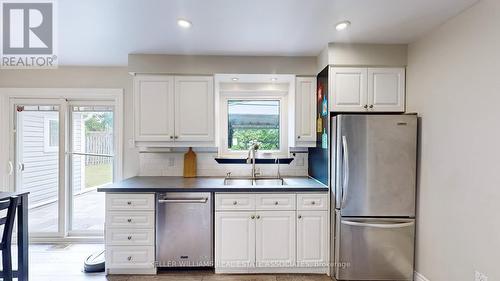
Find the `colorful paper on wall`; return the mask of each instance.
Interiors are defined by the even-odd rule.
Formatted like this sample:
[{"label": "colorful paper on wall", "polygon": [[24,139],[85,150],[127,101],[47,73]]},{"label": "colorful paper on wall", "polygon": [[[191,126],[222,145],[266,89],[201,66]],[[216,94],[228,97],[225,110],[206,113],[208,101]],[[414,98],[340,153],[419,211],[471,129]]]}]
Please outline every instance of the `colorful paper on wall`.
[{"label": "colorful paper on wall", "polygon": [[319,113],[318,114],[317,122],[316,126],[317,124],[317,128],[316,132],[318,133],[322,133],[323,129],[323,120]]},{"label": "colorful paper on wall", "polygon": [[328,149],[328,136],[325,129],[323,129],[322,140],[322,148],[324,149]]}]

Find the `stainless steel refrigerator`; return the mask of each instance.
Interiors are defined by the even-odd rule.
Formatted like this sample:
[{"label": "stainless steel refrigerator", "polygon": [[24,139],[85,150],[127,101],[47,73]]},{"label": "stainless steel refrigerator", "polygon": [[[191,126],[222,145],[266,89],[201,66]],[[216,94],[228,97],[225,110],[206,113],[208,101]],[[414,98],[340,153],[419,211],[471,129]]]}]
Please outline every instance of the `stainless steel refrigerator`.
[{"label": "stainless steel refrigerator", "polygon": [[330,178],[331,182],[332,225],[331,250],[331,274],[338,280],[413,280],[415,221],[417,128],[417,116],[412,114],[398,115],[364,115],[346,114],[332,117]]}]

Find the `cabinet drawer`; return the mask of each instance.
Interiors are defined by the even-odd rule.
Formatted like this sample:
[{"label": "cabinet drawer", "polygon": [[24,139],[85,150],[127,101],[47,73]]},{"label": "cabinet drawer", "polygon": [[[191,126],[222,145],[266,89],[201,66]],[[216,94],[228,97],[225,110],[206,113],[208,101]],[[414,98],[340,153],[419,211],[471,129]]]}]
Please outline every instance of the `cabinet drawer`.
[{"label": "cabinet drawer", "polygon": [[154,210],[155,206],[155,194],[140,194],[130,193],[106,193],[106,209],[109,210]]},{"label": "cabinet drawer", "polygon": [[106,268],[123,268],[127,269],[136,268],[154,268],[155,264],[155,254],[153,246],[111,246],[106,248]]},{"label": "cabinet drawer", "polygon": [[297,209],[300,210],[328,210],[328,203],[329,197],[327,193],[301,193],[297,194]]},{"label": "cabinet drawer", "polygon": [[216,210],[255,210],[255,194],[216,194]]},{"label": "cabinet drawer", "polygon": [[256,194],[256,210],[295,210],[296,206],[296,194],[278,193],[276,194]]},{"label": "cabinet drawer", "polygon": [[155,217],[153,211],[136,211],[132,212],[118,211],[112,212],[107,212],[106,219],[106,228],[149,228],[153,229],[155,224]]},{"label": "cabinet drawer", "polygon": [[154,229],[115,229],[111,228],[106,230],[106,245],[143,245],[150,246],[154,245]]}]

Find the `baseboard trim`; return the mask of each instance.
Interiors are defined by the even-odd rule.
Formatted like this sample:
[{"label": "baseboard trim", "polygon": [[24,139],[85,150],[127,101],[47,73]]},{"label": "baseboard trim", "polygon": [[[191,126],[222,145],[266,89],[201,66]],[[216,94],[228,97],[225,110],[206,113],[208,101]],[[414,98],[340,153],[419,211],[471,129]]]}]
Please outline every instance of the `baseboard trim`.
[{"label": "baseboard trim", "polygon": [[428,279],[423,275],[422,274],[415,271],[414,274],[414,281],[431,281]]},{"label": "baseboard trim", "polygon": [[269,268],[215,268],[215,273],[218,274],[274,274],[272,273],[281,274],[291,273],[293,274],[297,273],[306,274],[327,274],[328,270],[328,267],[287,267],[283,268],[275,267],[271,267]]}]

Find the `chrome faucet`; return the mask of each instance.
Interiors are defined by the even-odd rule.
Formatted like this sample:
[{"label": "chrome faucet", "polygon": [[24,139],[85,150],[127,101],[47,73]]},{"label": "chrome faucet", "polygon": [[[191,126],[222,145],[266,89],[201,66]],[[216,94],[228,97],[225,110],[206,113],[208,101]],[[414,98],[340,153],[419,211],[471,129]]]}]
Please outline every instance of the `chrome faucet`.
[{"label": "chrome faucet", "polygon": [[260,143],[256,141],[251,141],[250,143],[250,147],[248,152],[247,163],[250,164],[251,162],[252,166],[252,174],[251,172],[252,181],[254,181],[259,173],[256,172],[256,153],[257,151],[260,147]]}]

